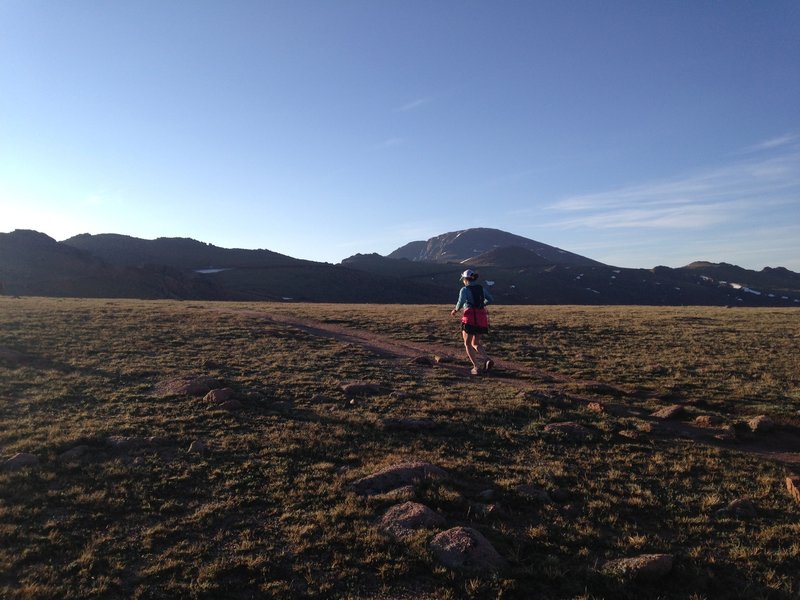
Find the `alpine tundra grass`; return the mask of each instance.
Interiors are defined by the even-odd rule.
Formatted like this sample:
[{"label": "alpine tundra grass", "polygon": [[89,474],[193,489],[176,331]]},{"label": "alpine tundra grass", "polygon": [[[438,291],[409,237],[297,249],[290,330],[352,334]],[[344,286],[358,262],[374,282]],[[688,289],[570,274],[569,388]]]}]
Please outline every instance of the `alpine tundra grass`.
[{"label": "alpine tundra grass", "polygon": [[[524,368],[478,379],[467,377],[458,327],[446,306],[390,306],[0,298],[0,459],[29,452],[39,463],[18,469],[0,468],[0,597],[9,598],[689,598],[792,598],[800,594],[800,507],[784,489],[796,447],[768,458],[758,439],[737,439],[735,426],[756,415],[769,415],[778,434],[793,440],[800,422],[800,322],[795,310],[765,309],[528,306],[491,308],[490,354]],[[448,478],[420,481],[409,494],[444,517],[448,528],[464,524],[481,532],[508,563],[502,570],[480,573],[448,569],[433,556],[429,542],[438,530],[419,530],[399,540],[382,533],[375,524],[398,497],[358,495],[351,484],[389,464],[421,459],[447,470]],[[281,316],[315,320],[422,346],[450,347],[457,363],[412,361],[284,322]],[[201,397],[156,393],[157,383],[186,373],[212,377],[232,389],[242,408],[228,411]],[[700,438],[664,430],[638,416],[669,403],[685,406],[687,422],[699,414],[715,416],[719,435]],[[670,575],[652,582],[609,575],[601,567],[608,560],[658,552],[675,557]],[[543,431],[546,424],[575,421],[595,433],[591,439],[579,440]],[[370,395],[348,396],[341,386],[354,381],[376,384]],[[736,499],[747,499],[755,509],[745,515],[722,510]],[[611,398],[630,412],[592,411],[590,402],[606,403]],[[389,427],[389,423],[413,418],[427,427]],[[525,492],[526,486],[548,492],[539,498]],[[188,450],[199,439],[206,450]]]}]

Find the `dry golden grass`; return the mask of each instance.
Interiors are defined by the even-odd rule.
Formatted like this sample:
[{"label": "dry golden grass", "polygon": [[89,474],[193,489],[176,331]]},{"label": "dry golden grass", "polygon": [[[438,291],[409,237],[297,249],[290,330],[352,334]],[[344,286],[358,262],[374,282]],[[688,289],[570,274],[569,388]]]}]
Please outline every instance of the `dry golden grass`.
[{"label": "dry golden grass", "polygon": [[[782,489],[785,467],[750,454],[647,433],[627,438],[619,433],[644,428],[637,419],[590,412],[583,403],[569,401],[570,390],[591,396],[581,383],[495,378],[470,381],[451,369],[415,365],[257,316],[254,312],[303,316],[340,323],[394,338],[459,346],[457,324],[443,306],[356,306],[0,298],[0,457],[28,451],[41,459],[39,467],[0,474],[0,596],[12,598],[109,598],[403,597],[462,598],[466,597],[625,598],[791,598],[800,593],[799,509]],[[648,393],[622,401],[650,409],[664,397],[684,399],[728,419],[765,412],[791,424],[800,408],[797,312],[777,310],[731,310],[708,308],[496,307],[489,347],[497,356],[580,380],[596,380]],[[418,499],[445,516],[449,524],[479,528],[511,564],[497,577],[456,574],[437,564],[428,550],[429,534],[421,533],[402,543],[379,534],[374,522],[393,501],[355,496],[347,484],[394,461],[412,457],[428,460],[450,471],[452,478],[419,486]],[[246,408],[235,415],[211,408],[199,398],[152,396],[154,383],[188,371],[214,375],[235,389]],[[676,555],[674,573],[656,584],[626,582],[600,575],[594,568],[608,558],[663,551]],[[576,443],[543,433],[545,423],[576,420],[598,431],[594,442]],[[350,404],[339,387],[351,379],[381,383],[387,392]],[[437,428],[418,432],[384,429],[382,420],[403,415],[435,420]],[[743,496],[758,506],[753,518],[716,517],[714,511]],[[520,483],[564,492],[559,502],[541,504],[515,491]],[[114,435],[160,438],[128,451],[114,450],[105,440]],[[504,512],[494,518],[480,509],[477,493],[493,487]],[[90,447],[84,459],[63,465],[57,456],[81,443]],[[193,439],[206,439],[210,450],[201,456],[187,451]],[[274,410],[275,401],[290,401],[292,410]]]}]

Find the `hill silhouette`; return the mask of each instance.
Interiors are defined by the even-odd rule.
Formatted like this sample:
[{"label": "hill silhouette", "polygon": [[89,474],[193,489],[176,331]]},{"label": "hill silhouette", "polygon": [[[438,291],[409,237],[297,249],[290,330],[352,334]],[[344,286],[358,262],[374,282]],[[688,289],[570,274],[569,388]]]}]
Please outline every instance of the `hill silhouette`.
[{"label": "hill silhouette", "polygon": [[388,254],[388,258],[404,258],[415,261],[440,262],[463,262],[471,260],[493,250],[512,247],[528,250],[548,264],[583,265],[599,265],[603,263],[536,241],[496,229],[486,228],[475,228],[442,234],[425,241],[414,241]]},{"label": "hill silhouette", "polygon": [[459,285],[458,274],[467,267],[477,270],[499,304],[590,304],[800,306],[800,274],[781,267],[753,271],[725,263],[696,262],[681,268],[632,269],[610,266],[589,258],[496,229],[482,228],[446,233],[423,242],[412,242],[387,255],[356,254],[336,265],[294,258],[270,250],[228,249],[188,238],[162,238],[148,240],[117,234],[81,235],[59,242],[42,233],[20,230],[0,235],[0,281],[3,293],[16,295],[293,301],[360,303],[453,303]]}]

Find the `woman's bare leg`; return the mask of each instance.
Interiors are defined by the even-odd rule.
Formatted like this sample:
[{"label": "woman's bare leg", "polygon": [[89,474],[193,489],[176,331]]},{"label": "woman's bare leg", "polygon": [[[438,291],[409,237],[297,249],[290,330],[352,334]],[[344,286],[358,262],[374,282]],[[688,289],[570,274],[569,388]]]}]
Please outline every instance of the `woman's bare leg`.
[{"label": "woman's bare leg", "polygon": [[487,369],[487,363],[489,363],[491,359],[489,357],[482,342],[482,336],[478,334],[473,336],[472,344],[476,354],[479,358],[480,362],[480,368]]},{"label": "woman's bare leg", "polygon": [[472,363],[474,368],[478,370],[482,369],[483,363],[480,362],[481,358],[475,346],[475,338],[476,336],[465,331],[462,331],[462,335],[467,355],[469,359]]},{"label": "woman's bare leg", "polygon": [[472,345],[482,362],[488,361],[488,356],[482,343],[482,336],[479,334],[475,334],[472,341]]}]

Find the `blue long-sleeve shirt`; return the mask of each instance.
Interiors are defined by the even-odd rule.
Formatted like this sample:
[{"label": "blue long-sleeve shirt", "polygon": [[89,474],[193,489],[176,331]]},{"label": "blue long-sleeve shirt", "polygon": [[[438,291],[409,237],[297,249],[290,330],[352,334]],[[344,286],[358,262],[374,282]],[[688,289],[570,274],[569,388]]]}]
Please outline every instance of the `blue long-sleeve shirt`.
[{"label": "blue long-sleeve shirt", "polygon": [[[483,308],[483,306],[478,307],[473,305],[473,296],[470,288],[479,284],[473,283],[461,288],[455,310],[460,310],[462,307],[467,308]],[[486,286],[482,286],[484,295],[484,306],[494,301]]]}]

